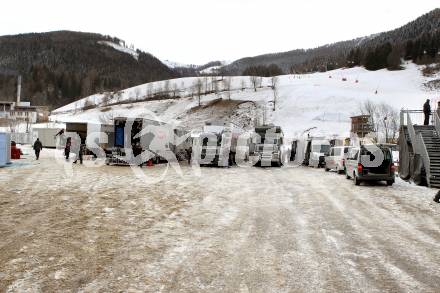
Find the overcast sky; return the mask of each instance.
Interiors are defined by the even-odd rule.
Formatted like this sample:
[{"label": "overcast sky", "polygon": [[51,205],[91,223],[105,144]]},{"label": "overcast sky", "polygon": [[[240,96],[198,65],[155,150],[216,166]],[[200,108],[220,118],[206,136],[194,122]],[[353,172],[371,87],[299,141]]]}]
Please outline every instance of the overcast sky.
[{"label": "overcast sky", "polygon": [[157,1],[113,0],[100,1],[86,0],[67,1],[35,0],[23,0],[21,1],[2,1],[0,13],[0,35],[61,30],[70,30],[99,33],[118,37],[140,49],[151,53],[160,58],[184,63],[201,64],[214,60],[233,60],[243,57],[302,48],[309,48],[393,29],[403,25],[440,5],[439,0],[422,0],[414,2],[391,0],[306,0],[302,1],[286,0],[161,0]]}]

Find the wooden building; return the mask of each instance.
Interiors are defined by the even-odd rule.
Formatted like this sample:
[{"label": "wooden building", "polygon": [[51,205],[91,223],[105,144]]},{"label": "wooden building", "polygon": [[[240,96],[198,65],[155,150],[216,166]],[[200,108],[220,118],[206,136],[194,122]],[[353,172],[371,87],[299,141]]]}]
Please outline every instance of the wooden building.
[{"label": "wooden building", "polygon": [[373,126],[370,119],[370,115],[358,115],[360,116],[355,116],[351,117],[351,132],[352,134],[356,134],[359,138],[363,138],[369,133],[374,132]]}]

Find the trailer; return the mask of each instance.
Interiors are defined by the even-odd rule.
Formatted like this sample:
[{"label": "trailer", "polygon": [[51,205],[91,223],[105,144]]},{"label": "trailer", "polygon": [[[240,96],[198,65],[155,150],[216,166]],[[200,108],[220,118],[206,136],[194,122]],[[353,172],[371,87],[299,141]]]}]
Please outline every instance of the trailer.
[{"label": "trailer", "polygon": [[146,151],[149,156],[148,161],[155,163],[167,162],[179,159],[185,159],[187,155],[187,148],[190,148],[189,139],[185,139],[182,143],[178,138],[187,136],[187,132],[182,128],[176,128],[169,124],[157,120],[142,118],[137,118],[119,117],[114,119],[113,132],[113,144],[105,149],[107,158],[106,163],[109,165],[141,165],[145,163],[144,158],[141,159],[141,154]]},{"label": "trailer", "polygon": [[65,131],[66,124],[45,123],[41,123],[43,124],[36,124],[32,126],[32,130],[35,135],[41,142],[44,148],[56,148],[56,143],[57,137],[56,139],[57,134],[61,131]]},{"label": "trailer", "polygon": [[255,132],[257,135],[253,138],[252,142],[251,151],[251,155],[257,156],[257,161],[259,165],[266,167],[276,165],[274,166],[281,167],[283,164],[283,153],[284,135],[282,130],[280,126],[268,125],[262,125],[264,126],[255,127]]}]

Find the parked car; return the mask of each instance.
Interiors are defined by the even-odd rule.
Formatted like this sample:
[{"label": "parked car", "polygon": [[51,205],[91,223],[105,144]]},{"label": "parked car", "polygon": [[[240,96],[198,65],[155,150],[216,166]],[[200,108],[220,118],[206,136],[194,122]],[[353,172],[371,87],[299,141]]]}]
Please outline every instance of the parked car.
[{"label": "parked car", "polygon": [[[346,161],[346,169],[345,173],[347,179],[353,178],[355,185],[360,185],[361,182],[366,181],[376,181],[374,182],[385,181],[390,186],[394,184],[395,180],[395,166],[393,162],[392,154],[391,150],[387,147],[379,145],[365,145],[358,148],[352,148]],[[379,160],[381,156],[380,157],[380,152],[383,156],[383,160]]]},{"label": "parked car", "polygon": [[329,152],[325,158],[325,171],[335,170],[336,172],[340,174],[345,173],[345,160],[350,149],[350,147],[346,146],[339,146],[337,147],[332,147]]}]

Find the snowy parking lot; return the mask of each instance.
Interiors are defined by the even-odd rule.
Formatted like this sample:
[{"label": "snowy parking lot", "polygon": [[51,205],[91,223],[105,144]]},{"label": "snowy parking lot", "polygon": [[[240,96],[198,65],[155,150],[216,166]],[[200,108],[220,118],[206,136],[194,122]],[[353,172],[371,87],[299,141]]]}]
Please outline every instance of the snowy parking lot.
[{"label": "snowy parking lot", "polygon": [[[38,162],[29,156],[0,171],[0,292],[115,292],[321,292],[440,292],[440,206],[432,202],[435,191],[398,181],[390,188],[384,184],[356,186],[343,176],[310,168],[203,168],[197,177],[189,166],[182,165],[182,177],[171,170],[160,183],[148,185],[138,179],[128,167],[104,166],[96,169],[74,164],[72,173],[66,173],[63,166],[55,162],[52,151],[43,150],[42,159]],[[158,176],[166,167],[162,165],[142,169],[147,178]]]}]

